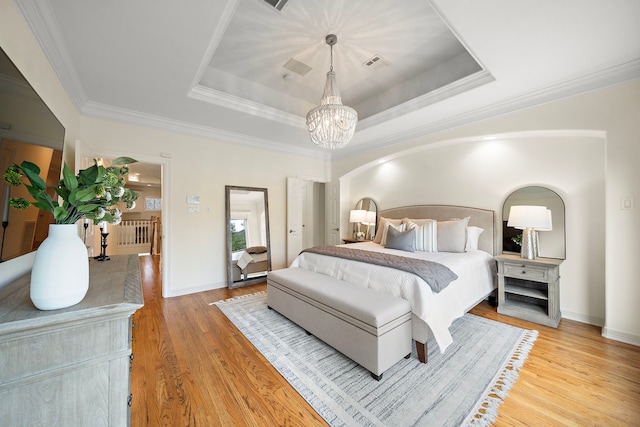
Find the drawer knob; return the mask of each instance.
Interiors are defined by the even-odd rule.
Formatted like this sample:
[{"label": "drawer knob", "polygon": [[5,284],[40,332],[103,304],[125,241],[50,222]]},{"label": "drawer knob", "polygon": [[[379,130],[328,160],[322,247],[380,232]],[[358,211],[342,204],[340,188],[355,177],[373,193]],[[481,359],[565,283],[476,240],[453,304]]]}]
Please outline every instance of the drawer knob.
[{"label": "drawer knob", "polygon": [[522,274],[526,274],[526,271],[524,270],[523,269]]}]

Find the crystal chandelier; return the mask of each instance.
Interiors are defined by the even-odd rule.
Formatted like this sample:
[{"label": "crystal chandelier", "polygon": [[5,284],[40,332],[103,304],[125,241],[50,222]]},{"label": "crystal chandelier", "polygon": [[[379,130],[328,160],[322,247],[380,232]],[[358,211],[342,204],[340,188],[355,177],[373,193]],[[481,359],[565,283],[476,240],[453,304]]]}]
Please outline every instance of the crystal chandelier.
[{"label": "crystal chandelier", "polygon": [[337,36],[333,34],[328,34],[325,39],[331,50],[331,63],[330,70],[327,74],[327,78],[321,103],[321,105],[309,111],[306,117],[306,121],[312,142],[321,148],[336,149],[344,147],[353,137],[358,118],[357,113],[354,109],[343,105],[341,99],[336,79],[336,75],[333,69],[333,47],[337,42]]}]

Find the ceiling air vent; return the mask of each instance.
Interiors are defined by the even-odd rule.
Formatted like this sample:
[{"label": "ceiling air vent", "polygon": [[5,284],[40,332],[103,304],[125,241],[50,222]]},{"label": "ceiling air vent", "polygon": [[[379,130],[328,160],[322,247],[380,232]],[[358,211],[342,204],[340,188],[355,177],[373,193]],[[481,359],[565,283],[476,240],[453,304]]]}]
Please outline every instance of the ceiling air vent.
[{"label": "ceiling air vent", "polygon": [[390,62],[386,60],[376,53],[375,55],[363,63],[366,67],[372,70],[377,70],[383,67],[390,65]]},{"label": "ceiling air vent", "polygon": [[305,64],[292,58],[291,58],[284,64],[284,68],[285,68],[299,75],[304,76],[313,69]]},{"label": "ceiling air vent", "polygon": [[282,11],[288,2],[288,0],[264,0],[264,2],[279,11]]}]

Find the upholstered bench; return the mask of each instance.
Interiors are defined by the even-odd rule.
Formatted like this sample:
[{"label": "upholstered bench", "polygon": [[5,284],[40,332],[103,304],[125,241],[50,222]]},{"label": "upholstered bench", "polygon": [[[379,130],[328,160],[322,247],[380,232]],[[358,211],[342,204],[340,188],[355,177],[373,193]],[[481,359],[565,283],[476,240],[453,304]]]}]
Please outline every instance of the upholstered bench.
[{"label": "upholstered bench", "polygon": [[275,310],[370,371],[375,379],[380,380],[383,372],[404,357],[408,358],[411,354],[412,336],[412,317],[410,304],[405,299],[381,293],[321,274],[299,268],[287,268],[268,272],[267,285],[267,303],[270,308]]}]

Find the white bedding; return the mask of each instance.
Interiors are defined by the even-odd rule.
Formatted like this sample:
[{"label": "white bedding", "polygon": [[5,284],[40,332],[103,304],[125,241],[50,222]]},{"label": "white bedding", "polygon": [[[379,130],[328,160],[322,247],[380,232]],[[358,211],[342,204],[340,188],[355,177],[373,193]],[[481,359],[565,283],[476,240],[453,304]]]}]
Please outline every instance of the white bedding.
[{"label": "white bedding", "polygon": [[390,253],[397,255],[433,261],[449,267],[458,277],[439,293],[433,292],[428,284],[414,274],[386,267],[312,253],[304,252],[297,257],[291,265],[331,276],[345,281],[404,298],[411,304],[413,314],[426,323],[431,330],[442,353],[453,342],[448,328],[456,318],[461,317],[480,300],[496,287],[495,280],[496,276],[494,258],[485,251],[474,251],[462,253],[436,252],[407,252],[399,250],[387,249],[379,244],[371,242],[354,243],[348,247]]},{"label": "white bedding", "polygon": [[258,254],[251,254],[246,251],[243,251],[241,256],[237,260],[237,265],[242,271],[250,264],[268,260],[267,259],[267,254],[266,252]]}]

